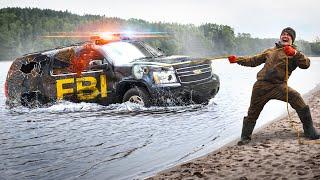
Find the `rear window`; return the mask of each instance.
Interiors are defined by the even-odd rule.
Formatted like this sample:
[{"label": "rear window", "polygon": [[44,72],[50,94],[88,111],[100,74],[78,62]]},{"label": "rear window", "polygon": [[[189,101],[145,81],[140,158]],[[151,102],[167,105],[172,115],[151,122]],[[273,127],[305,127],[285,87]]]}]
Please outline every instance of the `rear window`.
[{"label": "rear window", "polygon": [[72,73],[70,70],[69,66],[71,65],[71,59],[75,57],[75,50],[72,48],[67,48],[69,49],[64,49],[55,54],[54,57],[52,67],[52,74],[56,75],[61,74],[67,74]]}]

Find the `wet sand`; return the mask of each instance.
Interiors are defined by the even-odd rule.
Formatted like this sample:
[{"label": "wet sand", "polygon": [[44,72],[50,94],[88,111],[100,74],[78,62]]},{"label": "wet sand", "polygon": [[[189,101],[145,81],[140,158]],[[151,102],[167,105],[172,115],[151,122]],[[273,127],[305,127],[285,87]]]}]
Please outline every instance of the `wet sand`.
[{"label": "wet sand", "polygon": [[[290,118],[286,117],[277,119],[271,123],[255,131],[252,140],[249,144],[242,146],[237,146],[235,141],[218,150],[201,157],[182,164],[159,173],[149,179],[320,179],[320,144],[299,144],[297,138],[297,133],[291,126]],[[319,133],[320,125],[320,89],[319,86],[317,88],[304,97],[310,108],[313,117],[314,125]],[[303,135],[302,125],[295,111],[291,111],[291,116],[299,130],[302,142],[306,140]]]}]

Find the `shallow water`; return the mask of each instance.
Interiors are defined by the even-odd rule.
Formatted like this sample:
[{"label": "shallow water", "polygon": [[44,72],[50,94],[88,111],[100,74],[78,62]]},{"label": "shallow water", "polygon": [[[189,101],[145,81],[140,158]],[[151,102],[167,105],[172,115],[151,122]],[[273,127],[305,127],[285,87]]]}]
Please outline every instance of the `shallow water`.
[{"label": "shallow water", "polygon": [[[142,178],[153,174],[158,171],[202,155],[214,150],[239,137],[242,124],[242,119],[246,112],[249,104],[252,86],[255,81],[256,73],[263,67],[251,68],[228,64],[225,60],[214,61],[216,72],[220,77],[221,83],[221,89],[215,98],[211,100],[209,105],[205,106],[196,105],[175,107],[157,107],[145,108],[129,103],[118,104],[107,106],[101,106],[96,104],[63,102],[47,108],[30,109],[21,107],[12,109],[5,109],[5,99],[3,89],[4,81],[11,62],[0,62],[0,162],[0,178],[11,179],[111,179],[123,179]],[[306,70],[295,70],[288,84],[303,94],[314,88],[320,81],[319,71],[320,67],[320,58],[312,58],[312,66]],[[284,113],[286,109],[286,104],[278,101],[271,101],[265,107],[258,121],[257,128]]]}]

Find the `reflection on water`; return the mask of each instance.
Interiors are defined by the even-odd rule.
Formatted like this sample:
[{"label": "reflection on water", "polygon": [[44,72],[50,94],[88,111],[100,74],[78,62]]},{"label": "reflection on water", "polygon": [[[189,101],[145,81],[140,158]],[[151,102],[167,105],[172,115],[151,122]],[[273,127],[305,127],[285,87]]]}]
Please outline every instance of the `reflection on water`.
[{"label": "reflection on water", "polygon": [[[246,113],[249,104],[252,86],[255,81],[256,73],[262,67],[250,68],[234,65],[230,65],[224,61],[215,61],[216,73],[220,75],[221,83],[220,93],[206,106],[198,105],[171,107],[154,107],[146,108],[130,103],[117,104],[108,106],[102,106],[95,104],[62,102],[46,108],[31,109],[20,107],[9,110],[5,108],[3,91],[0,92],[0,178],[11,179],[72,179],[76,178],[85,179],[131,179],[135,177],[144,177],[162,169],[202,155],[218,148],[234,139],[239,137],[243,117]],[[318,71],[320,64],[320,58],[313,58],[312,67],[307,70],[296,70],[290,79],[290,85],[302,93],[306,93],[320,82]],[[258,126],[260,126],[285,112],[285,103],[273,101],[266,105],[258,121]],[[9,62],[0,62],[3,69],[0,73],[0,87],[2,90]]]}]

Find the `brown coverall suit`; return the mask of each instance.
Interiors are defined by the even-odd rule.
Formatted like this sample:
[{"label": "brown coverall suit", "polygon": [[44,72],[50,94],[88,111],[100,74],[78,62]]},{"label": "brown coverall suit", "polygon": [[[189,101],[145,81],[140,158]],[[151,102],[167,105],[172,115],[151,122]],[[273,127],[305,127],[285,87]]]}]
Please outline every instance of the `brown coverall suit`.
[{"label": "brown coverall suit", "polygon": [[[254,67],[259,65],[265,63],[264,67],[258,72],[257,76],[257,80],[253,87],[250,105],[248,112],[248,116],[244,117],[242,134],[241,136],[241,140],[250,140],[252,132],[254,128],[256,122],[264,106],[269,100],[274,99],[280,100],[286,102],[286,95],[287,91],[286,80],[286,59],[288,58],[288,78],[297,67],[304,69],[307,69],[310,65],[310,60],[304,55],[300,52],[296,51],[298,52],[293,57],[289,57],[285,54],[283,50],[281,45],[277,44],[272,48],[266,50],[261,54],[255,56],[249,57],[240,57],[237,63],[241,65],[246,66]],[[303,123],[305,118],[306,119],[310,119],[312,123],[309,107],[305,103],[300,94],[295,90],[289,87],[288,88],[288,101],[293,108],[297,111],[300,118]],[[310,138],[314,139],[318,137],[312,125],[314,132],[311,136],[317,136]],[[304,128],[306,134],[305,124],[304,124]],[[310,116],[306,118],[305,116]]]}]

